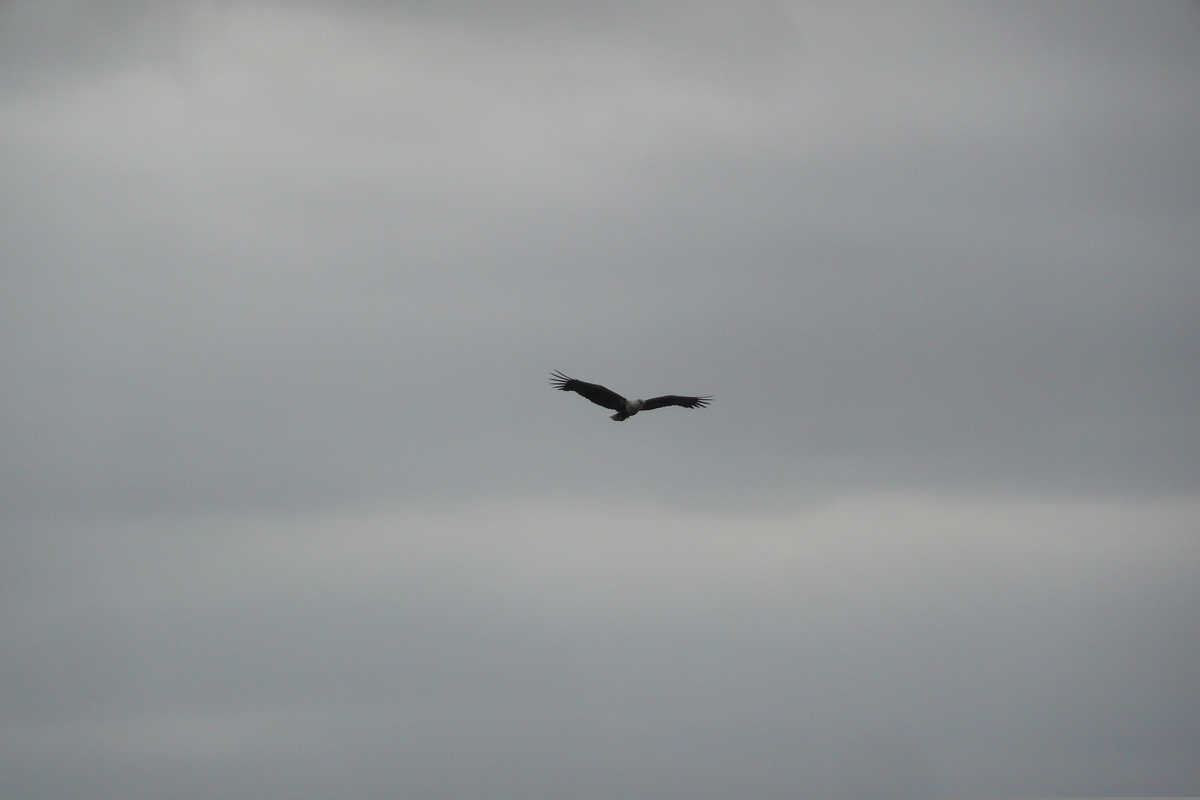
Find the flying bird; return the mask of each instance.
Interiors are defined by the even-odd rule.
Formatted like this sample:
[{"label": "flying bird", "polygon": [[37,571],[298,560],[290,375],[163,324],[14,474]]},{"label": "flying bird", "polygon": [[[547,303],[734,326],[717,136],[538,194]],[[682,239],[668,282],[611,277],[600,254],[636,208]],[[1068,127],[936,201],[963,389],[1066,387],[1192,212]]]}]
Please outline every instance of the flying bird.
[{"label": "flying bird", "polygon": [[551,383],[558,390],[575,392],[594,403],[617,412],[610,419],[617,421],[622,421],[644,410],[651,410],[668,406],[680,406],[686,408],[704,408],[710,403],[712,398],[708,396],[695,397],[668,395],[651,398],[647,400],[630,400],[601,385],[585,382],[571,378],[556,370],[552,374]]}]

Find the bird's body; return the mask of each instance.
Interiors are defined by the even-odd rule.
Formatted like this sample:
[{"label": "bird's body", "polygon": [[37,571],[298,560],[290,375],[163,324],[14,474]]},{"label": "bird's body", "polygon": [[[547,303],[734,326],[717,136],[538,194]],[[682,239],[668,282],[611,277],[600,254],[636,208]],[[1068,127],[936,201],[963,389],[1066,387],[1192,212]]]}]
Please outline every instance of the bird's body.
[{"label": "bird's body", "polygon": [[552,386],[562,391],[574,391],[594,403],[617,412],[610,418],[616,421],[622,421],[644,410],[651,410],[671,405],[689,408],[704,408],[712,401],[710,396],[686,396],[668,395],[647,399],[630,400],[603,386],[576,380],[556,371],[552,375]]}]

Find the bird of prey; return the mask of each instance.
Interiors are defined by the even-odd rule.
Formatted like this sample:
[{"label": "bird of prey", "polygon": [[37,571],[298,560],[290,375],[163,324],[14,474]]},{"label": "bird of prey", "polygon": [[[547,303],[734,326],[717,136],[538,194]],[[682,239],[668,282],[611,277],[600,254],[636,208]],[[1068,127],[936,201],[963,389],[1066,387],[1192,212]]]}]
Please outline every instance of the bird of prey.
[{"label": "bird of prey", "polygon": [[601,385],[585,382],[571,378],[556,370],[552,374],[551,384],[558,390],[575,392],[594,403],[617,412],[610,419],[617,421],[622,421],[642,411],[660,408],[667,406],[680,406],[686,408],[704,408],[710,403],[712,398],[708,396],[693,397],[672,395],[661,396],[648,399],[629,400]]}]

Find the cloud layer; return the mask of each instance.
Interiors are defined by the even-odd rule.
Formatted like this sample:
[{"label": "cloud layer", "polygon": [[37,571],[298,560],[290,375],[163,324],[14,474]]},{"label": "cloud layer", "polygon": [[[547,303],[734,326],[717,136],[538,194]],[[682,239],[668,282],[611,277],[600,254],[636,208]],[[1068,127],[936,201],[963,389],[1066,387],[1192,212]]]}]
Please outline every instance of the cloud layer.
[{"label": "cloud layer", "polygon": [[633,507],[618,511],[510,505],[190,523],[122,525],[39,532],[39,554],[25,574],[11,577],[5,656],[7,726],[2,737],[21,796],[55,794],[76,781],[106,798],[151,775],[202,795],[253,790],[267,797],[320,797],[339,785],[418,796],[558,796],[567,793],[720,797],[736,791],[765,796],[1024,794],[1185,793],[1194,788],[1195,657],[1192,628],[1200,554],[1194,534],[1196,503],[998,503],[896,494],[851,496],[819,512],[727,520]]},{"label": "cloud layer", "polygon": [[[1185,3],[984,4],[307,2],[41,3],[0,3],[0,565],[0,766],[15,796],[761,797],[1200,793],[1199,694],[1188,627],[1198,609],[1196,533],[1200,434],[1197,107],[1200,13]],[[549,389],[553,368],[633,396],[714,394],[711,409],[654,411],[616,426],[585,400]]]}]

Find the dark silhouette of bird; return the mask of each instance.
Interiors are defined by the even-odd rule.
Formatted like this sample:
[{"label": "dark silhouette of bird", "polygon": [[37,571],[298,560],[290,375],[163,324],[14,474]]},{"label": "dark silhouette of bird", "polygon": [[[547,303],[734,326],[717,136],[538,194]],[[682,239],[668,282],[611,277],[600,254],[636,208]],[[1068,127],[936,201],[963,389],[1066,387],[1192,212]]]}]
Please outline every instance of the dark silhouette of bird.
[{"label": "dark silhouette of bird", "polygon": [[668,406],[678,406],[691,409],[706,407],[713,399],[709,396],[689,396],[667,395],[647,399],[630,400],[603,386],[571,378],[556,370],[552,373],[551,382],[554,387],[562,391],[575,392],[594,403],[617,412],[610,419],[617,421],[622,421],[642,411],[651,410]]}]

